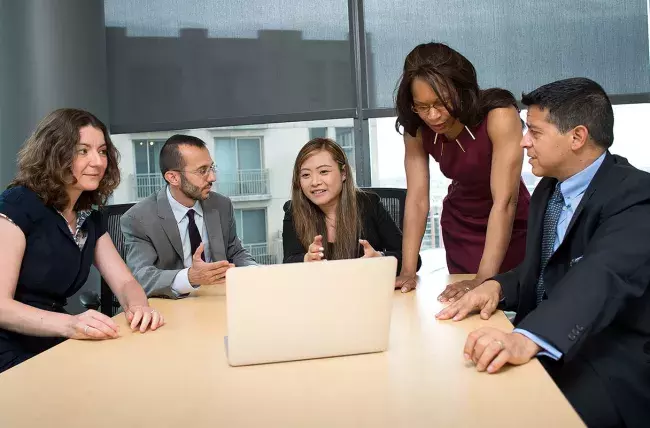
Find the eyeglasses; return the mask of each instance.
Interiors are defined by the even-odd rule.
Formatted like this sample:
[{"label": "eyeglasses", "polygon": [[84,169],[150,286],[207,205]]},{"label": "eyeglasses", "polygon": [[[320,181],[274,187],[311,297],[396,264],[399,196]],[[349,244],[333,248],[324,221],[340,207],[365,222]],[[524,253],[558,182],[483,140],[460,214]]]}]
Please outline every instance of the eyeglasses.
[{"label": "eyeglasses", "polygon": [[214,164],[208,167],[203,167],[196,170],[191,171],[185,170],[175,170],[173,171],[191,173],[197,175],[198,175],[204,178],[208,177],[211,172],[215,173],[215,176],[218,170],[218,169],[217,165]]},{"label": "eyeglasses", "polygon": [[431,109],[434,109],[441,113],[444,109],[446,109],[444,105],[442,104],[430,104],[426,105],[412,105],[411,108],[414,113],[422,115],[427,115]]}]

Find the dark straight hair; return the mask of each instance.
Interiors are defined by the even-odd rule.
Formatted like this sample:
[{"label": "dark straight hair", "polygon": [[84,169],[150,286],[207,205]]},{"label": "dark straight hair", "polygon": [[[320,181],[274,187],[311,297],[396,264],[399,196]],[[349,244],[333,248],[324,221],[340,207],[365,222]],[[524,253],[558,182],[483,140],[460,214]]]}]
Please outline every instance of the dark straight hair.
[{"label": "dark straight hair", "polygon": [[600,147],[607,149],[613,144],[614,136],[613,130],[614,122],[614,117],[612,105],[604,89],[597,83],[587,78],[569,78],[544,85],[527,94],[522,94],[522,103],[527,106],[536,106],[543,110],[548,110],[548,122],[554,124],[560,132],[564,133],[576,127],[581,125],[586,127],[592,140]]},{"label": "dark straight hair", "polygon": [[167,139],[161,150],[160,155],[159,164],[161,172],[164,178],[166,171],[173,171],[182,170],[185,165],[179,147],[182,145],[187,145],[202,148],[206,148],[206,145],[204,141],[197,137],[179,134],[176,134]]}]

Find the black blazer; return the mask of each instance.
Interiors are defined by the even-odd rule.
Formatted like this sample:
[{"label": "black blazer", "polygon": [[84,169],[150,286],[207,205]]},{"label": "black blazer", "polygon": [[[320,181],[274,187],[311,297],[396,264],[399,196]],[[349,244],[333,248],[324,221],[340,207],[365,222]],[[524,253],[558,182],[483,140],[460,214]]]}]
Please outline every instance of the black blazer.
[{"label": "black blazer", "polygon": [[[398,259],[397,274],[401,271],[402,253],[402,234],[398,227],[381,203],[379,198],[376,194],[368,192],[361,192],[358,201],[358,208],[362,221],[362,230],[360,238],[368,241],[376,251],[382,251],[387,256],[394,256]],[[307,251],[298,238],[293,222],[290,200],[284,206],[285,215],[283,225],[283,239],[284,263],[303,262]],[[359,245],[359,257],[363,256],[363,247]],[[417,269],[421,268],[421,259],[418,255],[418,262]]]},{"label": "black blazer", "polygon": [[494,278],[501,284],[506,308],[517,312],[514,324],[539,336],[552,344],[564,354],[559,363],[543,361],[560,387],[575,388],[577,383],[591,381],[583,377],[584,372],[594,373],[608,392],[620,415],[629,426],[647,426],[650,416],[650,175],[631,166],[624,158],[607,153],[603,162],[586,191],[571,220],[563,242],[549,260],[544,279],[548,298],[537,307],[535,289],[540,269],[542,230],[546,205],[557,183],[555,179],[545,178],[541,180],[531,198],[525,259],[517,268]]},{"label": "black blazer", "polygon": [[[87,238],[82,250],[77,246],[64,218],[53,208],[45,205],[35,192],[20,186],[6,190],[0,196],[0,212],[18,226],[25,235],[26,244],[14,297],[16,301],[44,310],[63,313],[67,300],[83,286],[87,279],[94,260],[94,253],[97,240],[106,232],[99,212],[94,210],[81,227],[87,231]],[[9,368],[63,341],[63,338],[29,336],[6,330],[0,328],[0,372]]]}]

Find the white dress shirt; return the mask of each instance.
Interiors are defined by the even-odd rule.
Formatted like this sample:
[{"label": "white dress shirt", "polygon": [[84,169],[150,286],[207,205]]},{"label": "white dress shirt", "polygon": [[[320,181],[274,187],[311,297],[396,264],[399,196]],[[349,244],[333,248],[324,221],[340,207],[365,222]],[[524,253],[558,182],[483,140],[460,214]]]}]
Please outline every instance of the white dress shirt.
[{"label": "white dress shirt", "polygon": [[189,221],[187,213],[191,208],[196,212],[194,219],[204,245],[205,262],[211,262],[207,228],[204,219],[202,207],[199,201],[195,201],[194,207],[189,208],[175,200],[170,191],[167,185],[166,194],[178,227],[182,245],[185,269],[181,270],[175,277],[172,284],[172,290],[178,295],[186,294],[196,289],[189,282],[188,272],[193,262],[193,255],[191,249],[191,244],[188,231]]}]

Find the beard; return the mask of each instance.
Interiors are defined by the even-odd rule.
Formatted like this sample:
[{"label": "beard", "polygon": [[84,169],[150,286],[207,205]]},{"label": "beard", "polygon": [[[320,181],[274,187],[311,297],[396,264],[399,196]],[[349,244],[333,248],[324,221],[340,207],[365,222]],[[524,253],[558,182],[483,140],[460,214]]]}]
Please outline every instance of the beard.
[{"label": "beard", "polygon": [[183,194],[189,198],[195,200],[199,200],[199,201],[207,199],[210,196],[203,197],[202,192],[202,188],[192,184],[185,178],[183,174],[181,174],[181,183],[180,189]]}]

